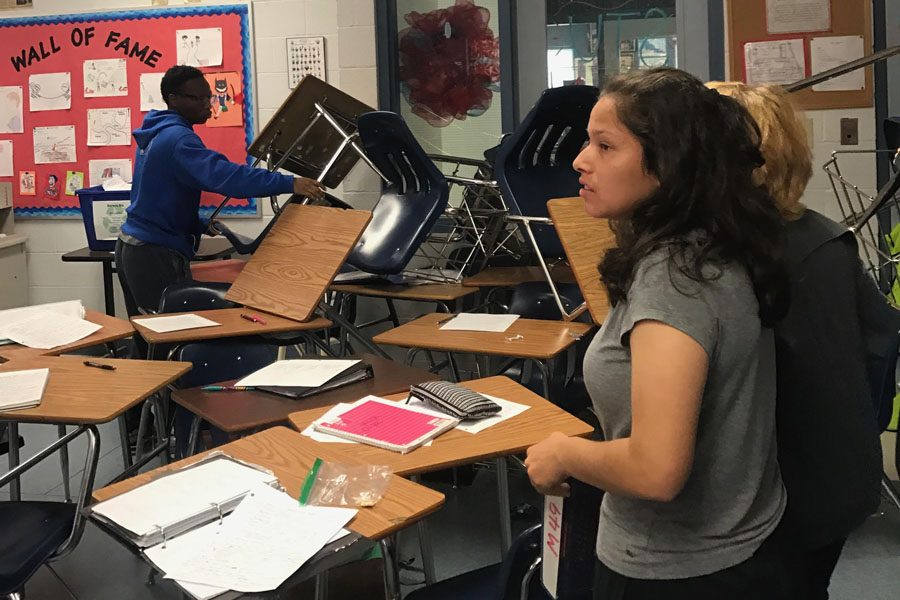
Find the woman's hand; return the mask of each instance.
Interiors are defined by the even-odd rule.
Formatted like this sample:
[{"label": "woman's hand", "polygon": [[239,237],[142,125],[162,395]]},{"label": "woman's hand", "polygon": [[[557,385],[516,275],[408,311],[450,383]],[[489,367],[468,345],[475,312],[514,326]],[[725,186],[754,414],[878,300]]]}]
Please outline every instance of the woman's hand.
[{"label": "woman's hand", "polygon": [[324,198],[325,194],[325,188],[320,182],[306,177],[298,177],[294,179],[294,193],[314,200],[320,200]]},{"label": "woman's hand", "polygon": [[527,472],[533,486],[541,493],[547,495],[567,495],[568,485],[563,482],[570,476],[561,459],[565,445],[569,443],[570,438],[559,432],[554,432],[549,437],[528,449],[525,464]]}]

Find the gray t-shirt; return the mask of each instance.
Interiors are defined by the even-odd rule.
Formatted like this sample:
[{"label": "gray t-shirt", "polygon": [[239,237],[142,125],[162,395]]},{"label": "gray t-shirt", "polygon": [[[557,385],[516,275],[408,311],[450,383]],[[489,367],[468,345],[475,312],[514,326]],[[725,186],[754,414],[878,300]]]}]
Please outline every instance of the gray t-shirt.
[{"label": "gray t-shirt", "polygon": [[705,268],[705,272],[721,274],[714,279],[697,283],[680,272],[666,247],[641,260],[625,300],[614,307],[586,353],[584,364],[585,381],[607,440],[629,437],[631,430],[631,362],[628,334],[640,320],[660,321],[685,333],[698,342],[709,356],[709,369],[702,400],[692,469],[683,490],[673,501],[665,503],[606,493],[602,504],[596,551],[599,559],[611,569],[628,577],[642,579],[677,579],[705,575],[733,566],[749,558],[778,524],[784,510],[786,498],[777,461],[775,430],[775,371],[773,331],[761,327],[756,297],[745,269],[735,264]]}]

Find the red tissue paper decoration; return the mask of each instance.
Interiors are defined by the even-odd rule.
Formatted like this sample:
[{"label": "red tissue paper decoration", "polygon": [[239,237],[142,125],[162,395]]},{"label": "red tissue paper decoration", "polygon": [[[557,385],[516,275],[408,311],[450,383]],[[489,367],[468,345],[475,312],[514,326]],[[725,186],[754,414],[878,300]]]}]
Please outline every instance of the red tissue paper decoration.
[{"label": "red tissue paper decoration", "polygon": [[401,90],[414,113],[435,127],[445,127],[455,119],[463,120],[468,116],[478,117],[489,108],[500,77],[499,40],[488,26],[490,19],[490,10],[476,6],[472,0],[456,0],[455,5],[425,13],[411,12],[403,17],[410,26],[399,33],[400,72]]}]

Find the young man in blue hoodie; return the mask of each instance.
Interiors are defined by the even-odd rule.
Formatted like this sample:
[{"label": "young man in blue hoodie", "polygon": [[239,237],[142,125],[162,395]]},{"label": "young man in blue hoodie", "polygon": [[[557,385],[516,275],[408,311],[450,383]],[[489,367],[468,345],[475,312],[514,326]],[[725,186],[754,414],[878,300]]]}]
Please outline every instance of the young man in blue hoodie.
[{"label": "young man in blue hoodie", "polygon": [[220,153],[207,148],[192,127],[204,123],[211,117],[211,90],[201,70],[188,66],[174,66],[165,73],[161,83],[161,93],[169,110],[148,112],[140,129],[133,131],[137,146],[130,205],[116,247],[115,260],[130,314],[136,314],[138,309],[156,311],[165,288],[170,284],[190,279],[190,261],[203,233],[214,233],[198,214],[201,192],[206,191],[239,198],[293,193],[316,199],[324,197],[324,187],[317,181],[302,177],[294,177],[232,162]]}]

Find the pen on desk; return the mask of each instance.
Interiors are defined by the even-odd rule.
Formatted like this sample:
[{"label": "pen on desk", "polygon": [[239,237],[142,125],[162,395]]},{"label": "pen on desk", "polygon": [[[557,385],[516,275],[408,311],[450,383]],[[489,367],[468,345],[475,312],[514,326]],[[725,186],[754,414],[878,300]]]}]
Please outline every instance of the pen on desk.
[{"label": "pen on desk", "polygon": [[241,313],[240,316],[243,319],[256,323],[264,325],[267,323],[264,320],[255,315]]},{"label": "pen on desk", "polygon": [[234,386],[212,385],[201,386],[201,391],[246,391],[253,390],[256,388],[253,386]]},{"label": "pen on desk", "polygon": [[82,362],[85,366],[90,367],[106,370],[112,371],[116,370],[116,367],[112,365],[94,362],[94,361],[87,360]]}]

